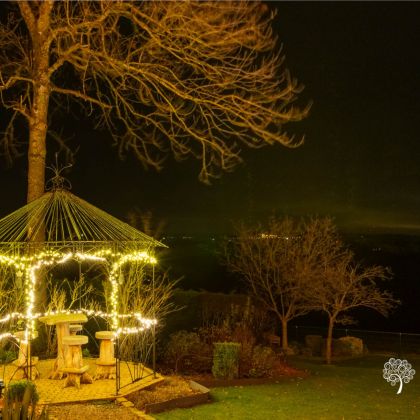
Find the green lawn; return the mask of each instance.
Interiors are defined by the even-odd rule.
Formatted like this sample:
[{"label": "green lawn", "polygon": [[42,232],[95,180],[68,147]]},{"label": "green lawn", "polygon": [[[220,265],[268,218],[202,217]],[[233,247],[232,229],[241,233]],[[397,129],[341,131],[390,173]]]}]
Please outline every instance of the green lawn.
[{"label": "green lawn", "polygon": [[179,409],[154,416],[158,419],[198,419],[202,420],[213,419],[227,420],[242,419],[314,419],[318,420],[343,419],[383,420],[388,419],[420,419],[420,356],[411,356],[406,358],[418,372],[412,381],[404,386],[401,394],[397,396],[398,384],[393,387],[382,378],[383,365],[390,357],[374,355],[363,358],[339,363],[332,366],[323,365],[321,361],[297,358],[289,359],[292,365],[308,369],[311,373],[310,377],[303,379],[284,379],[275,384],[238,387],[215,388],[211,390],[213,403],[200,406],[190,409]]}]

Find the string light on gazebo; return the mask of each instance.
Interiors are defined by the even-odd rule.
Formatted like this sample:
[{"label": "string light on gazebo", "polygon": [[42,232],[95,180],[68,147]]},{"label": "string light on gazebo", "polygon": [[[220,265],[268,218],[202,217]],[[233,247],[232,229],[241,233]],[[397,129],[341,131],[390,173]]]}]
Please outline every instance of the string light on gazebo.
[{"label": "string light on gazebo", "polygon": [[[153,265],[157,262],[151,251],[156,247],[166,246],[83,200],[63,188],[66,184],[57,173],[51,183],[51,188],[44,195],[0,220],[0,265],[13,267],[17,278],[22,280],[25,290],[25,311],[6,314],[0,319],[1,324],[17,318],[26,320],[26,338],[30,338],[35,328],[35,319],[52,313],[42,314],[36,312],[36,296],[35,292],[38,280],[38,272],[41,268],[62,265],[70,261],[99,263],[109,266],[109,280],[111,288],[109,297],[111,313],[79,309],[88,315],[109,319],[112,329],[116,335],[143,331],[156,324],[156,320],[143,318],[140,314],[120,314],[118,310],[119,288],[119,279],[121,271],[125,265],[141,262]],[[119,319],[131,318],[140,325],[127,328],[120,328]],[[11,333],[3,333],[0,338],[9,337]],[[63,313],[74,313],[71,311],[63,311]]]}]

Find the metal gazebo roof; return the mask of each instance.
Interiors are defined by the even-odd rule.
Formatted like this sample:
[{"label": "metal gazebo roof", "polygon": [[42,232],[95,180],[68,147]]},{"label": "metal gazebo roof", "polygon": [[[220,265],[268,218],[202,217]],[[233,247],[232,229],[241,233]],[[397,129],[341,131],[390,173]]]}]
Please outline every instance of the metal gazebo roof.
[{"label": "metal gazebo roof", "polygon": [[39,198],[8,215],[0,220],[0,250],[4,252],[14,252],[37,244],[37,238],[41,238],[43,247],[54,248],[78,248],[82,247],[93,248],[106,245],[119,248],[133,247],[140,248],[166,247],[165,245],[73,194],[60,186],[45,193]]}]

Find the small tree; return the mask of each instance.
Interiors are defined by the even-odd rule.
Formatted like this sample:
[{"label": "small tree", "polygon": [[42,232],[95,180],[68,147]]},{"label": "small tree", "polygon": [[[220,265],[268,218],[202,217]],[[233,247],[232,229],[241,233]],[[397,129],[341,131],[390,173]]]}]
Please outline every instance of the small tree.
[{"label": "small tree", "polygon": [[288,346],[287,326],[289,321],[310,311],[313,305],[309,297],[305,292],[313,281],[319,266],[327,266],[340,257],[341,250],[337,234],[331,219],[314,219],[298,222],[287,217],[283,219],[271,218],[265,230],[261,225],[256,228],[251,228],[242,224],[237,229],[237,235],[226,247],[226,261],[228,268],[242,276],[252,294],[263,306],[267,310],[275,314],[282,325],[282,346],[285,350]]},{"label": "small tree", "polygon": [[334,325],[338,323],[347,324],[354,322],[352,318],[346,315],[349,310],[360,307],[370,308],[386,316],[398,301],[394,299],[390,293],[379,289],[376,282],[392,278],[390,270],[381,266],[374,266],[364,267],[354,262],[353,254],[347,250],[336,263],[319,267],[319,275],[317,279],[307,291],[308,297],[311,301],[314,308],[325,312],[328,316],[328,330],[326,348],[326,362],[330,365],[332,354],[332,337]]}]

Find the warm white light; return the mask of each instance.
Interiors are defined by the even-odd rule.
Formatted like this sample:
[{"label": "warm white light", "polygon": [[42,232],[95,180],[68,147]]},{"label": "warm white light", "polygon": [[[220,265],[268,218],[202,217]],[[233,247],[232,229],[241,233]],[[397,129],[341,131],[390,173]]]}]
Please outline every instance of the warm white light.
[{"label": "warm white light", "polygon": [[[157,320],[144,318],[139,313],[123,314],[118,314],[118,284],[119,272],[123,265],[130,262],[143,262],[151,264],[157,264],[157,260],[146,252],[135,252],[126,254],[113,252],[108,248],[90,253],[83,253],[79,252],[75,253],[62,253],[51,250],[44,251],[36,255],[28,256],[18,256],[0,255],[0,264],[14,267],[18,276],[23,278],[25,286],[26,314],[15,312],[7,315],[0,319],[1,324],[16,318],[27,320],[25,335],[26,338],[32,337],[35,326],[35,321],[38,317],[43,316],[60,313],[80,313],[84,312],[88,316],[97,317],[110,318],[112,327],[116,334],[131,334],[141,332],[156,324]],[[35,289],[37,280],[36,273],[42,266],[49,266],[55,264],[63,264],[72,259],[79,261],[85,261],[85,260],[106,262],[107,258],[114,260],[109,277],[111,284],[111,313],[81,309],[75,311],[67,310],[50,312],[43,314],[37,314],[33,313],[35,305]],[[140,325],[136,327],[119,328],[119,318],[134,318]],[[0,340],[6,337],[14,336],[12,333],[5,333],[0,335]]]}]

